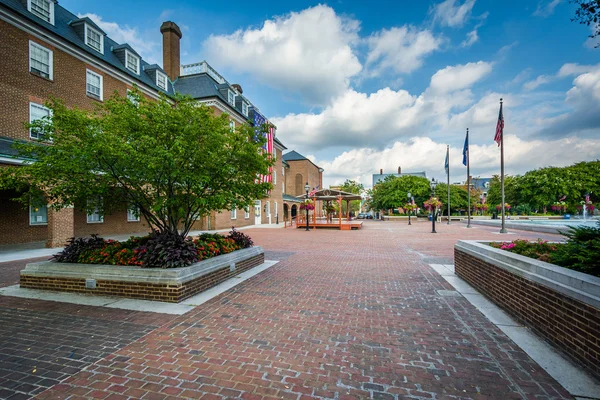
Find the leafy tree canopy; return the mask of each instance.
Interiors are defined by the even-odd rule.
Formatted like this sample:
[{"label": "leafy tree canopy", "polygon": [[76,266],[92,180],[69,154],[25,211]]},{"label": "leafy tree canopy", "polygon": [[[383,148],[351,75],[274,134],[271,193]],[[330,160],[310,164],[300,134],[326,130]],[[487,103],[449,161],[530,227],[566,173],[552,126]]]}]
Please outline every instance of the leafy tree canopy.
[{"label": "leafy tree canopy", "polygon": [[[61,100],[52,100],[47,105],[52,111],[53,117],[34,122],[32,128],[41,132],[46,142],[30,142],[18,145],[21,156],[36,160],[25,166],[0,171],[0,182],[13,186],[27,184],[28,189],[20,199],[28,203],[31,193],[42,191],[54,209],[70,206],[90,209],[98,206],[105,213],[127,204],[137,208],[156,230],[185,237],[198,216],[225,209],[237,209],[248,206],[256,199],[263,197],[272,186],[268,183],[257,183],[258,174],[266,175],[273,161],[261,149],[264,144],[263,135],[258,135],[248,124],[231,131],[227,114],[215,116],[210,108],[200,105],[190,97],[178,96],[170,100],[163,96],[159,101],[148,101],[136,89],[132,95],[135,101],[115,95],[101,104],[92,112],[66,107]],[[100,197],[103,202],[89,202]]]},{"label": "leafy tree canopy", "polygon": [[400,207],[408,202],[408,192],[414,197],[416,203],[421,204],[431,196],[431,190],[429,182],[426,178],[422,177],[407,175],[398,177],[390,175],[384,181],[377,184],[373,189],[372,200],[371,200],[373,209],[391,209]]},{"label": "leafy tree canopy", "polygon": [[[340,190],[351,193],[358,194],[362,194],[364,191],[364,185],[354,180],[347,180],[340,186]],[[350,202],[350,211],[358,211],[360,207],[360,200],[354,200]],[[345,213],[347,212],[345,203],[342,203],[343,208],[342,212]]]}]

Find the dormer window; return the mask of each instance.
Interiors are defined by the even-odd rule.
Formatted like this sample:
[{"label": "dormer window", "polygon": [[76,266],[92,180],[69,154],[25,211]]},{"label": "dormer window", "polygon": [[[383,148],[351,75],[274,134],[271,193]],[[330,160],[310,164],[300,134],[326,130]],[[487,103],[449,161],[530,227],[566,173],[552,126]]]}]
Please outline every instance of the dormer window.
[{"label": "dormer window", "polygon": [[125,64],[126,68],[138,75],[139,75],[139,68],[140,62],[139,57],[136,56],[130,52],[126,50],[125,53]]},{"label": "dormer window", "polygon": [[242,102],[242,111],[243,115],[248,116],[248,104],[246,102]]},{"label": "dormer window", "polygon": [[103,35],[98,31],[85,23],[85,44],[89,46],[95,50],[103,54],[104,52],[103,39]]},{"label": "dormer window", "polygon": [[166,91],[167,89],[167,75],[159,71],[157,71],[156,74],[156,85],[161,89]]},{"label": "dormer window", "polygon": [[27,8],[30,12],[53,25],[54,25],[54,0],[27,0]]},{"label": "dormer window", "polygon": [[235,104],[235,93],[233,91],[229,90],[228,91],[228,103],[234,106]]}]

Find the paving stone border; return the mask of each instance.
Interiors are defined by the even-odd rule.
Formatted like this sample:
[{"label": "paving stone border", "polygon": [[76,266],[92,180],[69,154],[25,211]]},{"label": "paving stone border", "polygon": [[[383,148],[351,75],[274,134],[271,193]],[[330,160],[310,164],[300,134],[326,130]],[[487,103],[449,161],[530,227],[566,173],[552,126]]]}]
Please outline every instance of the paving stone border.
[{"label": "paving stone border", "polygon": [[600,291],[600,278],[585,274],[488,246],[488,242],[476,241],[459,241],[454,248],[456,274],[466,281],[505,310],[586,368],[597,377],[600,377]]},{"label": "paving stone border", "polygon": [[255,246],[201,261],[185,268],[163,269],[152,269],[126,266],[62,263],[48,261],[27,264],[26,268],[20,273],[20,287],[25,288],[116,296],[130,298],[169,302],[180,302],[239,274],[264,263],[264,252],[261,247]]}]

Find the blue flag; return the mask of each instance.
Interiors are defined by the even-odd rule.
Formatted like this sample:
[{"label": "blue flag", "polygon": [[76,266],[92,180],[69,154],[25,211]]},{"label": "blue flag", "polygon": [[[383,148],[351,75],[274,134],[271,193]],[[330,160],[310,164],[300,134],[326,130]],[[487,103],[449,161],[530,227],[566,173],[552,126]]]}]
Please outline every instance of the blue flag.
[{"label": "blue flag", "polygon": [[463,151],[463,165],[467,166],[468,160],[468,154],[469,148],[468,150],[469,142],[468,136],[469,134],[467,129],[467,131]]},{"label": "blue flag", "polygon": [[449,173],[449,147],[447,147],[447,153],[445,161],[445,169],[447,176]]}]

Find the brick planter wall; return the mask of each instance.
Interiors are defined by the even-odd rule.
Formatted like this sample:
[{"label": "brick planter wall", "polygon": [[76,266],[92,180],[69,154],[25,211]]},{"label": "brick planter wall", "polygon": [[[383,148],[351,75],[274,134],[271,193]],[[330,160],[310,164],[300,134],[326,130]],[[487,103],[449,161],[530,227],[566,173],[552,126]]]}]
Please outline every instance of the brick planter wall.
[{"label": "brick planter wall", "polygon": [[[247,257],[237,258],[232,261],[236,253],[251,249],[240,250],[233,253],[215,257],[193,265],[189,267],[169,270],[144,269],[132,267],[79,265],[84,272],[70,273],[60,269],[64,264],[48,262],[28,264],[27,268],[21,272],[20,286],[24,288],[114,296],[176,303],[195,295],[254,267],[264,263],[264,252],[259,247],[260,251],[254,251]],[[102,274],[100,270],[110,270],[120,272],[135,271],[142,274],[140,280],[130,276],[122,279],[115,275]],[[190,275],[186,269],[203,268],[202,263],[209,264],[206,270]],[[166,278],[147,279],[143,277],[144,272],[158,276],[167,274],[172,275]],[[86,281],[89,277],[96,280],[96,288],[91,289],[86,288]],[[66,266],[71,270],[76,269],[79,264],[71,264]],[[91,272],[84,276],[86,267],[90,267]],[[102,279],[103,275],[110,279]]]},{"label": "brick planter wall", "polygon": [[[461,241],[455,247],[455,273],[510,314],[565,353],[597,377],[600,377],[600,309],[598,305],[600,293],[600,279],[532,259],[534,265],[526,265],[528,258],[471,241]],[[554,281],[562,271],[567,277]],[[573,288],[568,288],[568,283],[573,284]],[[477,249],[475,245],[487,247]]]}]

